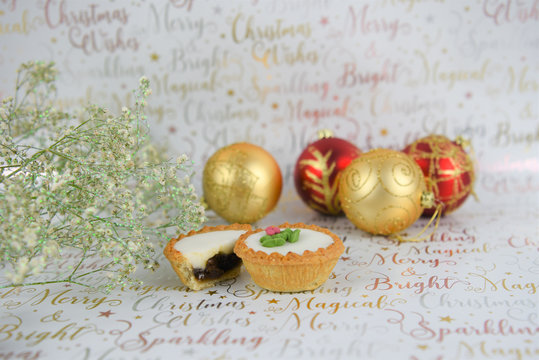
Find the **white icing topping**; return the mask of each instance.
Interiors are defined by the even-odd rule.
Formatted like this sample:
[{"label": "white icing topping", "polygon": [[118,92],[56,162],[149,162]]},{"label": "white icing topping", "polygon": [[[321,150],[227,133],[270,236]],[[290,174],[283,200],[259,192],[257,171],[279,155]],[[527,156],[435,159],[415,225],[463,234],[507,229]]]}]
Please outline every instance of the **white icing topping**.
[{"label": "white icing topping", "polygon": [[205,233],[196,234],[182,239],[174,245],[174,249],[182,253],[183,256],[192,264],[193,268],[205,268],[208,259],[219,253],[229,254],[233,252],[234,245],[237,240],[245,231],[243,230],[224,230],[220,231],[213,231]]},{"label": "white icing topping", "polygon": [[[261,251],[267,254],[270,254],[275,252],[284,255],[291,252],[301,255],[307,250],[314,252],[319,249],[328,247],[334,242],[333,238],[326,234],[313,230],[300,228],[299,240],[297,242],[293,243],[286,242],[284,245],[275,247],[263,247],[259,239],[267,233],[265,231],[259,232],[249,236],[245,241],[245,245],[254,250],[255,251]],[[293,227],[291,230],[295,230]]]}]

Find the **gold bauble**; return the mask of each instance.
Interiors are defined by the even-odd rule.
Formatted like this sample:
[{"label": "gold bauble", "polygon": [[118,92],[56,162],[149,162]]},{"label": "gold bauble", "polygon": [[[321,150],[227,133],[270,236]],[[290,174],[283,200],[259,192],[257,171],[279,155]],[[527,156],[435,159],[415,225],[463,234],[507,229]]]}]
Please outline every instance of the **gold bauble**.
[{"label": "gold bauble", "polygon": [[348,218],[359,228],[367,232],[378,235],[389,235],[405,229],[417,220],[423,211],[422,200],[424,205],[426,185],[422,170],[412,158],[401,152],[385,149],[375,149],[361,155],[352,162],[342,173],[339,185],[339,198],[343,210]]},{"label": "gold bauble", "polygon": [[258,146],[248,143],[237,143],[222,148],[212,155],[206,164],[203,174],[203,186],[204,196],[207,206],[230,223],[252,223],[262,218],[274,208],[278,201],[282,187],[282,177],[280,169],[274,158],[265,150]]}]

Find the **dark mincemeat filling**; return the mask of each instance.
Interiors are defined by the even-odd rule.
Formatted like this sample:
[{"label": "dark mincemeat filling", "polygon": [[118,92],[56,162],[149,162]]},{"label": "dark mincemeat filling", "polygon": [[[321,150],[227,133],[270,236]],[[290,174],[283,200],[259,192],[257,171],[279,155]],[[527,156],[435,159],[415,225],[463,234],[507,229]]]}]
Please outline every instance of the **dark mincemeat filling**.
[{"label": "dark mincemeat filling", "polygon": [[216,279],[223,275],[226,272],[232,269],[238,265],[242,260],[233,253],[229,254],[225,254],[219,253],[207,260],[206,266],[204,269],[198,268],[193,268],[193,273],[196,279],[200,280],[209,279]]}]

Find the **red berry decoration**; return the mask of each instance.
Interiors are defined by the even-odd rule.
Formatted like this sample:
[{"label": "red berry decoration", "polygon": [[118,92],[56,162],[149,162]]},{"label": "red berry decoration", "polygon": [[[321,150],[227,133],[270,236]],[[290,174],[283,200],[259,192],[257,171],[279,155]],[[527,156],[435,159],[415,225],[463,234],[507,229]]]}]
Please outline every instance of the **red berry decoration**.
[{"label": "red berry decoration", "polygon": [[332,137],[331,133],[327,131],[321,131],[319,134],[320,139],[309,145],[302,153],[299,157],[296,163],[294,174],[295,187],[302,200],[311,208],[324,214],[337,215],[341,213],[341,207],[337,197],[338,189],[338,174],[349,165],[351,161],[360,155],[361,151],[353,144],[345,140]]},{"label": "red berry decoration", "polygon": [[[470,193],[473,193],[473,186],[475,178],[473,162],[469,156],[463,148],[464,142],[459,136],[454,142],[442,135],[430,135],[414,142],[406,147],[403,151],[413,157],[422,170],[426,180],[427,190],[432,191],[437,201],[443,203],[442,213],[445,214],[452,212],[461,206]],[[424,210],[423,216],[431,216],[437,208],[433,207]]]}]

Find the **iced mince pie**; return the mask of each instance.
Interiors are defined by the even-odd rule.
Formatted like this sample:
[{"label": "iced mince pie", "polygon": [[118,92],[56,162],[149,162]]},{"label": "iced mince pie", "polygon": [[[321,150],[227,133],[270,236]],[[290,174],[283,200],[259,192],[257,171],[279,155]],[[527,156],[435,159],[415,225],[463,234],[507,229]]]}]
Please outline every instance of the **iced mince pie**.
[{"label": "iced mince pie", "polygon": [[236,255],[241,258],[247,270],[256,284],[268,290],[283,292],[294,292],[315,289],[327,280],[337,261],[344,250],[344,246],[340,238],[328,230],[314,225],[306,225],[302,223],[292,224],[285,223],[277,227],[271,226],[265,229],[256,229],[241,235],[234,248]]},{"label": "iced mince pie", "polygon": [[177,238],[170,240],[164,250],[164,254],[170,262],[172,267],[185,285],[194,290],[200,290],[214,285],[220,281],[230,279],[239,275],[242,261],[233,253],[234,245],[239,237],[252,229],[249,224],[233,224],[227,226],[205,227],[198,231],[192,231],[185,235],[181,235]]}]

